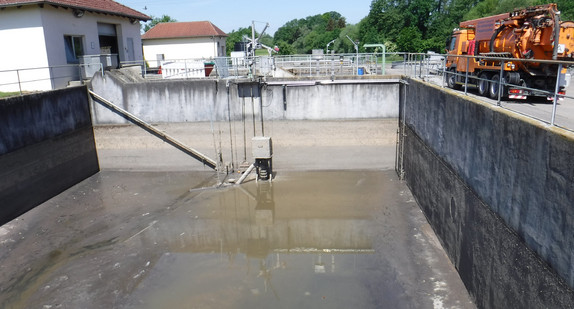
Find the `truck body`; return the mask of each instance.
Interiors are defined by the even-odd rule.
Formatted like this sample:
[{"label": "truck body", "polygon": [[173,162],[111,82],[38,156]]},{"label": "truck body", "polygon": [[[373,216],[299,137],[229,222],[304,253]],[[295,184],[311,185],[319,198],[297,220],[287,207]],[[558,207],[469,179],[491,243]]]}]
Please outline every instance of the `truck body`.
[{"label": "truck body", "polygon": [[[570,76],[567,72],[567,66],[537,60],[553,60],[574,61],[574,21],[560,21],[560,14],[555,4],[547,4],[522,9],[507,13],[461,22],[458,28],[454,30],[452,36],[447,43],[447,58],[446,65],[448,86],[458,90],[465,81],[476,86],[480,95],[488,96],[494,99],[500,96],[515,99],[525,99],[529,96],[544,96],[551,99],[556,88],[561,95],[565,94],[564,89],[569,83]],[[458,57],[463,55],[476,57]],[[522,58],[526,61],[517,61]]]}]

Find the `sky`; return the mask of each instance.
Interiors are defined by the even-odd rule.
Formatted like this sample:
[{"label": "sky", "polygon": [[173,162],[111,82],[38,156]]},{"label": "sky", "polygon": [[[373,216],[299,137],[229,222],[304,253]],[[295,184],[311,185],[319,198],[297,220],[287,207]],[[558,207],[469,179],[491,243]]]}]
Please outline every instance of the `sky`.
[{"label": "sky", "polygon": [[346,18],[347,23],[355,24],[368,15],[372,0],[352,0],[348,1],[334,0],[290,0],[274,1],[250,0],[246,1],[230,0],[114,0],[120,3],[147,15],[157,17],[167,15],[179,21],[209,21],[227,33],[243,28],[249,27],[255,20],[255,29],[260,33],[268,22],[270,26],[265,33],[273,35],[277,29],[289,21],[332,11],[336,11]]}]

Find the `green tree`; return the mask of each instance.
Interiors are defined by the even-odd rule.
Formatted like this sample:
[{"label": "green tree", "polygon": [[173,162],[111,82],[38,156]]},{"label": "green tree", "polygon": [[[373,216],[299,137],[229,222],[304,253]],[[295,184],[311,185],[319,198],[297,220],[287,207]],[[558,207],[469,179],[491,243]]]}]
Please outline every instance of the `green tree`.
[{"label": "green tree", "polygon": [[278,45],[280,55],[289,55],[297,53],[293,47],[293,45],[284,41],[283,41],[276,42],[277,47]]},{"label": "green tree", "polygon": [[555,0],[554,3],[556,3],[558,8],[561,12],[561,20],[566,21],[574,21],[574,4],[572,0]]},{"label": "green tree", "polygon": [[314,49],[324,49],[328,42],[338,37],[341,32],[346,26],[346,19],[338,13],[334,11],[312,16],[302,19],[295,19],[288,22],[277,30],[274,36],[274,43],[280,47],[290,43],[292,48],[283,49],[279,52],[285,55],[288,51],[290,52],[302,54],[310,53]]},{"label": "green tree", "polygon": [[396,40],[397,47],[402,51],[409,52],[421,52],[423,47],[422,41],[422,35],[419,29],[415,26],[411,26],[401,30]]},{"label": "green tree", "polygon": [[146,32],[150,29],[152,28],[159,23],[176,22],[177,22],[177,20],[170,17],[171,16],[165,15],[160,16],[162,17],[158,17],[150,16],[152,19],[149,21],[143,24],[142,24],[144,32]]},{"label": "green tree", "polygon": [[[252,33],[251,26],[245,28],[240,28],[237,30],[233,30],[230,34],[229,32],[226,41],[226,47],[227,55],[231,55],[231,53],[234,49],[235,43],[244,41],[249,42],[243,38],[245,37],[252,38]],[[260,39],[260,43],[272,47],[273,43],[273,37],[265,33]],[[261,35],[255,30],[255,38],[259,37]]]},{"label": "green tree", "polygon": [[372,0],[370,12],[359,24],[360,39],[364,42],[375,43],[391,42],[396,44],[401,51],[425,51],[430,50],[438,52],[444,51],[444,42],[461,20],[470,7],[474,7],[480,0]]},{"label": "green tree", "polygon": [[235,43],[243,41],[243,36],[245,35],[249,37],[251,37],[251,27],[247,27],[249,28],[239,28],[238,30],[234,30],[230,33],[228,33],[228,36],[226,40],[226,51],[227,55],[231,55],[231,52],[234,51]]}]

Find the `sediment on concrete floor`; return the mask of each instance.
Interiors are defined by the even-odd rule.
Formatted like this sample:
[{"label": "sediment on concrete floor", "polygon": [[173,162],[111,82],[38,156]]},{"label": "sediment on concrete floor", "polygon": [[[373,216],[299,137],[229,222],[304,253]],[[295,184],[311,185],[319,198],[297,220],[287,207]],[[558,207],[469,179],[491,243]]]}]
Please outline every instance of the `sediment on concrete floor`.
[{"label": "sediment on concrete floor", "polygon": [[[273,170],[369,169],[390,169],[394,168],[397,131],[397,118],[385,118],[383,119],[324,121],[265,121],[264,131],[266,136],[271,136],[273,143]],[[101,169],[134,170],[201,170],[205,169],[201,164],[136,126],[132,125],[102,125],[94,128]],[[244,140],[244,127],[242,121],[226,122],[200,122],[156,124],[157,127],[187,145],[213,158],[219,158],[219,152],[226,166],[232,162],[236,168],[244,161],[252,162],[251,149],[251,138],[254,133],[261,136],[262,132],[259,122],[254,125],[250,120],[246,122],[245,132],[247,136]]]}]

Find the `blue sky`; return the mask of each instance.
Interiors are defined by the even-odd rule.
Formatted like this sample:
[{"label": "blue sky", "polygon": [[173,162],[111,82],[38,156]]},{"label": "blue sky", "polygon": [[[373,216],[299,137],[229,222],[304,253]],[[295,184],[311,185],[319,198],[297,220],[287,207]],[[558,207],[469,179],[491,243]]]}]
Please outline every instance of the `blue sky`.
[{"label": "blue sky", "polygon": [[302,18],[331,11],[337,11],[346,18],[348,23],[356,24],[368,14],[372,0],[352,0],[348,1],[332,0],[292,0],[274,1],[250,0],[246,1],[230,0],[115,0],[115,1],[148,15],[159,17],[166,14],[179,21],[202,21],[207,19],[227,33],[242,27],[248,27],[252,21],[256,20],[255,29],[262,32],[266,22],[270,24],[269,29],[265,32],[273,35],[276,30],[290,20]]}]

